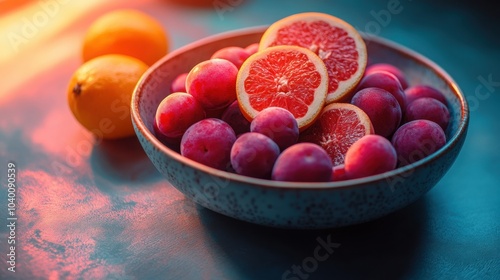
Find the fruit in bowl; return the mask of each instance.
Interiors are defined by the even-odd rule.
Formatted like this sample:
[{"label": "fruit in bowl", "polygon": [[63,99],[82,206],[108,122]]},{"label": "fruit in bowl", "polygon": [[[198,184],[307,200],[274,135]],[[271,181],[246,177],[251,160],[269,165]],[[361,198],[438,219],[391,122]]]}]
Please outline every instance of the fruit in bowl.
[{"label": "fruit in bowl", "polygon": [[[324,228],[346,226],[376,219],[408,205],[423,195],[437,183],[451,166],[456,158],[465,139],[468,123],[468,108],[463,94],[449,75],[438,66],[424,57],[408,49],[383,39],[373,37],[363,38],[372,63],[390,63],[402,72],[410,86],[417,84],[426,84],[439,90],[445,96],[450,116],[445,133],[446,142],[432,153],[412,163],[371,175],[356,171],[364,176],[357,178],[344,178],[352,173],[352,166],[359,168],[360,159],[355,159],[344,168],[343,157],[354,142],[339,154],[340,161],[329,166],[330,174],[343,174],[341,180],[324,180],[325,182],[305,182],[270,179],[268,168],[264,179],[238,174],[230,168],[215,168],[186,157],[156,137],[154,120],[158,106],[169,93],[172,83],[179,75],[190,72],[201,61],[209,60],[214,53],[229,46],[245,48],[260,41],[269,28],[265,26],[233,31],[206,38],[171,52],[147,71],[136,88],[132,100],[132,119],[137,136],[146,153],[156,167],[172,185],[189,198],[207,208],[234,218],[263,225],[290,228]],[[298,143],[288,148],[310,142],[300,138],[316,125],[321,127],[336,124],[347,137],[351,135],[345,124],[345,119],[337,118],[348,111],[363,128],[356,141],[375,132],[367,114],[354,104],[347,104],[345,100],[327,100],[327,92],[322,103],[313,109],[320,112],[300,132]],[[376,151],[375,156],[392,158],[387,141],[380,141],[382,136],[378,135],[375,140],[362,140],[370,142],[379,141],[387,148]],[[352,89],[341,94],[343,99],[353,95],[355,88],[361,79],[361,74],[354,83],[344,87]],[[235,133],[225,137],[225,142],[237,142]],[[256,117],[244,112],[243,115],[251,121]],[[327,154],[336,154],[337,147],[330,153],[318,142]],[[262,57],[262,50],[257,50],[254,57]],[[278,161],[279,156],[271,155],[270,159]],[[225,159],[227,163],[231,161],[231,152]],[[247,67],[244,62],[238,72]],[[225,101],[226,107],[235,102]],[[251,54],[247,60],[254,61]],[[240,108],[247,108],[241,102]],[[266,148],[275,152],[276,148]],[[273,144],[261,144],[267,147]],[[319,96],[313,92],[312,97]]]}]

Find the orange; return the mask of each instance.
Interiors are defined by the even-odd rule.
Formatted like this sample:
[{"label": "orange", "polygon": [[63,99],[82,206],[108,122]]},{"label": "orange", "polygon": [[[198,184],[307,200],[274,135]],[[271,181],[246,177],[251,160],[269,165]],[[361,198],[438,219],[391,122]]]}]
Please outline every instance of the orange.
[{"label": "orange", "polygon": [[326,100],[327,104],[340,101],[347,101],[362,77],[367,63],[367,51],[364,41],[356,29],[346,22],[334,16],[322,13],[310,12],[291,15],[271,24],[264,33],[259,43],[259,51],[270,46],[281,45],[295,45],[307,48],[319,55],[324,62],[328,70],[329,82],[328,93]]},{"label": "orange", "polygon": [[130,112],[130,105],[133,91],[138,81],[142,75],[148,68],[146,64],[140,60],[129,56],[113,54],[96,57],[86,62],[77,69],[70,80],[67,90],[67,98],[70,109],[78,122],[101,139],[113,139],[122,138],[134,135]]},{"label": "orange", "polygon": [[169,39],[166,32],[161,23],[149,15],[139,11],[130,9],[125,9],[121,10],[114,10],[103,15],[93,22],[85,34],[83,45],[83,60],[87,61],[98,56],[106,54],[122,54],[131,56],[139,59],[149,65],[151,65],[162,57],[167,54],[169,46]]},{"label": "orange", "polygon": [[239,70],[236,83],[237,98],[243,115],[250,121],[262,110],[269,107],[280,107],[286,109],[292,113],[297,121],[299,130],[303,130],[313,122],[319,114],[324,104],[328,86],[328,75],[325,65],[317,55],[305,48],[294,46],[275,46],[256,53],[247,58]]},{"label": "orange", "polygon": [[317,144],[324,148],[330,156],[334,166],[344,163],[344,157],[349,147],[355,142],[362,137],[374,133],[374,129],[368,116],[363,110],[356,106],[348,103],[332,103],[324,107],[317,121],[300,135],[299,142],[309,142]]}]

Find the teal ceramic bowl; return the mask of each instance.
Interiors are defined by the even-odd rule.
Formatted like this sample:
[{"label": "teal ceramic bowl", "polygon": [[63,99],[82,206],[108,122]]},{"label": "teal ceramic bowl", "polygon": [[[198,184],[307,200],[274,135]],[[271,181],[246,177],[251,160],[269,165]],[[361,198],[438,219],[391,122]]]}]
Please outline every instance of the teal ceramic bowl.
[{"label": "teal ceramic bowl", "polygon": [[299,183],[281,182],[252,178],[214,169],[183,157],[178,153],[162,144],[155,136],[153,130],[153,121],[156,109],[160,102],[169,92],[169,85],[178,74],[189,71],[195,64],[210,57],[216,50],[228,46],[239,46],[244,47],[252,43],[258,42],[266,27],[256,27],[219,34],[200,40],[173,51],[155,64],[148,70],[137,85],[132,100],[132,119],[135,131],[144,150],[154,165],[170,185],[176,188],[188,198],[204,207],[233,218],[261,225],[284,228],[313,229],[341,227],[366,222],[385,216],[414,202],[435,186],[438,181],[445,175],[456,159],[465,140],[469,119],[468,107],[464,96],[458,86],[446,72],[427,58],[409,49],[384,39],[372,36],[364,38],[367,45],[370,63],[384,62],[393,64],[403,70],[410,84],[426,84],[436,87],[446,95],[451,115],[451,119],[447,132],[447,144],[433,154],[413,164],[378,175],[347,181],[324,183]]}]

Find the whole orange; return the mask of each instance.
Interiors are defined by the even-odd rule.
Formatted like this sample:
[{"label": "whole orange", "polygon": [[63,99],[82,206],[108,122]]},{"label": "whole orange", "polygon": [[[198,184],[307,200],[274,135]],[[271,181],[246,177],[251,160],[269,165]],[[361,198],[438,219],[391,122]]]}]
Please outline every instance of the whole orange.
[{"label": "whole orange", "polygon": [[169,39],[167,34],[161,23],[151,16],[141,11],[130,9],[122,9],[109,12],[96,19],[90,26],[85,35],[83,45],[83,60],[87,61],[98,56],[106,54],[122,54],[131,56],[139,59],[149,65],[151,65],[167,53],[169,48]]},{"label": "whole orange", "polygon": [[100,139],[114,139],[128,137],[134,135],[134,132],[131,120],[130,111],[131,100],[134,88],[142,75],[148,68],[146,64],[140,60],[129,56],[114,54],[110,54],[97,57],[86,62],[79,67],[74,73],[69,83],[67,90],[67,96],[68,104],[77,121]]}]

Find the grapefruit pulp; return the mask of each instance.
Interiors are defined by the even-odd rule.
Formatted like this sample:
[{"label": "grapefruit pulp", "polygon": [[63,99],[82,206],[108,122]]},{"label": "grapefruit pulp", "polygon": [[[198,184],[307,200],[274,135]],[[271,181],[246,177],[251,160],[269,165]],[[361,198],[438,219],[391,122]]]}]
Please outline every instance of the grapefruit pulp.
[{"label": "grapefruit pulp", "polygon": [[268,107],[280,107],[286,109],[292,113],[296,120],[300,131],[312,124],[324,106],[328,85],[328,77],[327,70],[322,60],[310,50],[296,46],[275,46],[256,53],[249,57],[242,65],[238,73],[236,84],[237,99],[242,113],[250,122],[259,112]]},{"label": "grapefruit pulp", "polygon": [[326,100],[327,104],[334,102],[343,101],[347,102],[355,87],[362,77],[367,63],[367,51],[364,41],[356,29],[346,22],[334,16],[328,14],[313,12],[308,12],[291,15],[275,22],[268,27],[261,38],[259,45],[259,50],[278,45],[294,45],[303,47],[312,51],[322,59],[327,67],[329,80],[328,93]]},{"label": "grapefruit pulp", "polygon": [[326,150],[330,157],[334,167],[344,163],[344,158],[347,151],[352,144],[362,137],[369,134],[373,134],[374,130],[371,122],[367,114],[357,106],[347,103],[333,103],[324,107],[317,121],[300,135],[299,142],[309,142],[317,144]]}]

